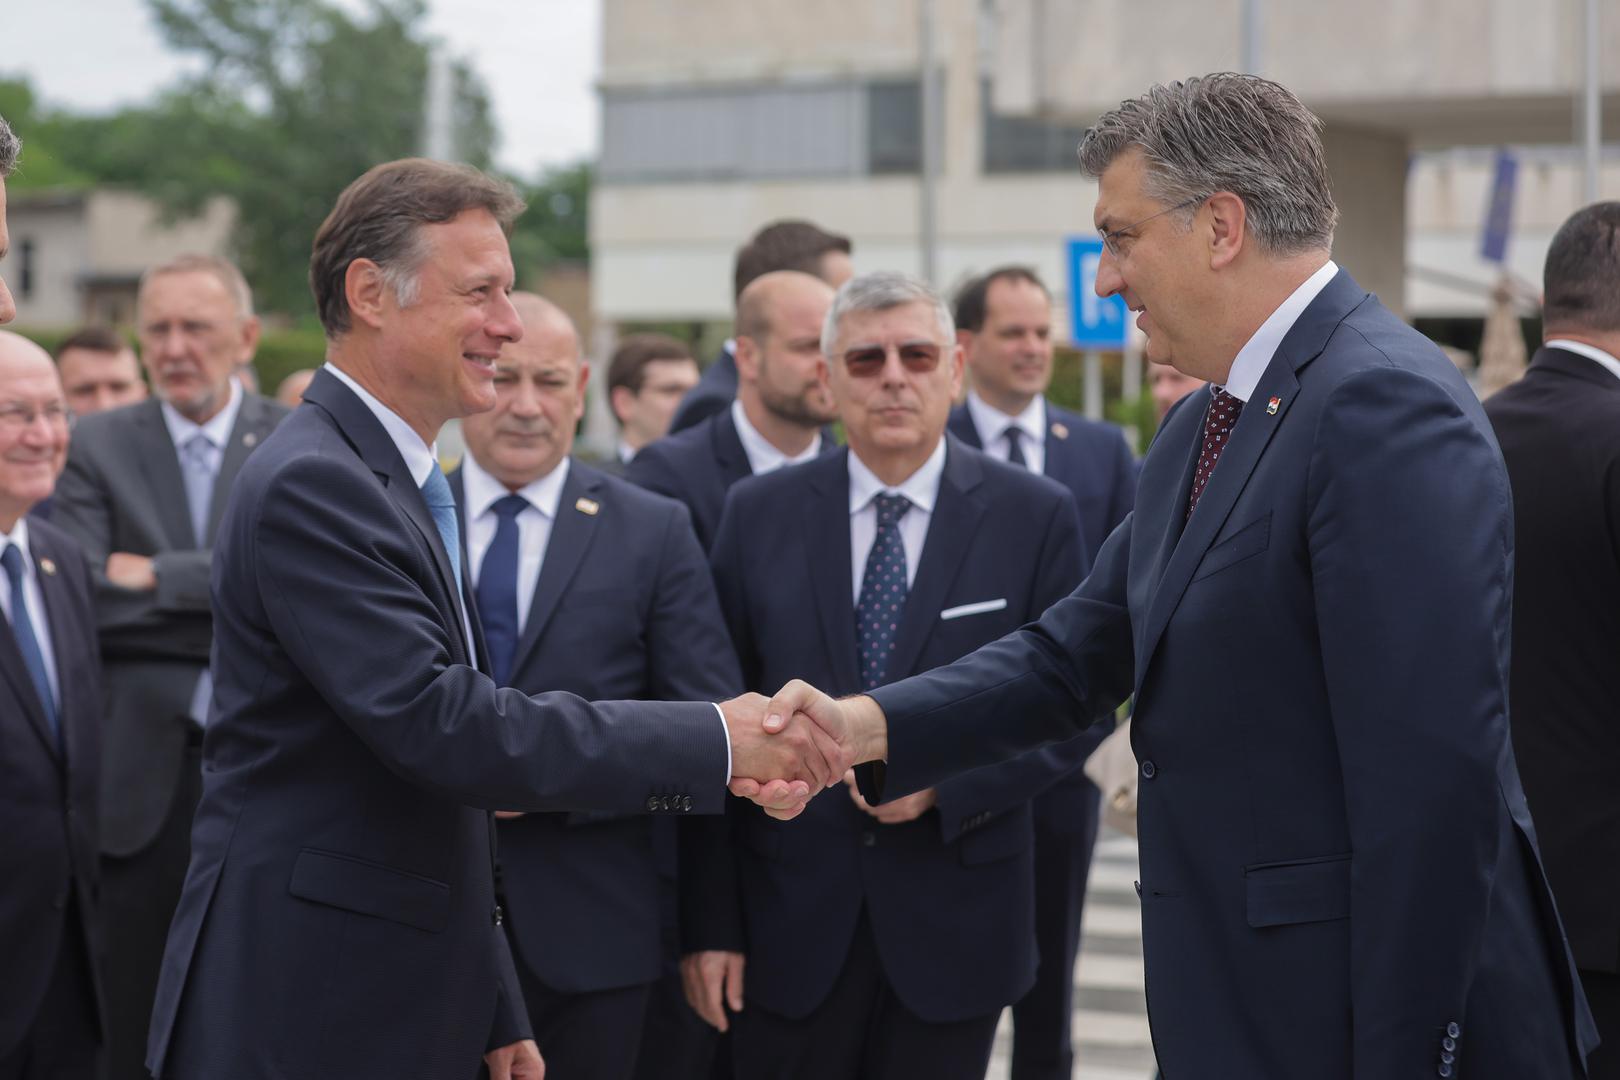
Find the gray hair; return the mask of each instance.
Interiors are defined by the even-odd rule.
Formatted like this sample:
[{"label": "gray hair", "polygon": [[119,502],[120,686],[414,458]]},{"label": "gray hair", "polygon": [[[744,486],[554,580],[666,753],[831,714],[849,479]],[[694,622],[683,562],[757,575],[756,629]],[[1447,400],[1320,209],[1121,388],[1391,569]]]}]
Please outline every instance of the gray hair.
[{"label": "gray hair", "polygon": [[14,171],[21,146],[20,140],[4,119],[0,116],[0,180],[5,179]]},{"label": "gray hair", "polygon": [[1320,133],[1322,123],[1284,86],[1252,75],[1220,73],[1160,85],[1104,114],[1086,133],[1077,149],[1083,173],[1095,179],[1132,147],[1143,151],[1147,165],[1143,192],[1169,207],[1223,192],[1237,194],[1246,206],[1248,227],[1261,249],[1279,257],[1330,248],[1337,216]]},{"label": "gray hair", "polygon": [[211,275],[224,286],[234,302],[239,318],[250,319],[254,313],[252,292],[244,276],[234,263],[221,257],[204,254],[184,254],[146,269],[141,276],[137,293],[137,303],[151,279],[164,274],[201,272]]},{"label": "gray hair", "polygon": [[848,315],[859,312],[880,312],[915,303],[926,304],[932,308],[944,343],[955,343],[955,327],[949,307],[941,296],[925,282],[906,274],[890,271],[879,271],[851,278],[837,291],[824,323],[821,338],[821,351],[831,361],[841,321]]}]

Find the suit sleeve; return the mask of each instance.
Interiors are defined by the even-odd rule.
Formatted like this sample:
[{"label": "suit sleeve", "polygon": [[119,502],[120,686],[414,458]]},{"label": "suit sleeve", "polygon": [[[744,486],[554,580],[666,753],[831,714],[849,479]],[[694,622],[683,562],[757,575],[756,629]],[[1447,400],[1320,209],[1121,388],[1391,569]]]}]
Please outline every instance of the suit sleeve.
[{"label": "suit sleeve", "polygon": [[1106,525],[1108,531],[1112,531],[1134,508],[1140,466],[1122,432],[1118,435],[1112,478],[1110,504]]},{"label": "suit sleeve", "polygon": [[625,479],[647,490],[685,502],[684,495],[679,475],[667,458],[663,448],[656,442],[645,447],[632,458],[625,470]]},{"label": "suit sleeve", "polygon": [[1133,649],[1126,588],[1131,529],[1129,516],[1104,544],[1091,573],[1072,594],[1051,607],[1039,620],[951,664],[873,691],[870,695],[886,713],[889,758],[856,770],[863,797],[873,803],[938,784],[968,770],[1005,761],[1052,742],[1070,739],[1111,711],[1132,691]]},{"label": "suit sleeve", "polygon": [[671,423],[669,433],[673,434],[697,425],[730,405],[732,398],[721,395],[700,384],[682,400]]},{"label": "suit sleeve", "polygon": [[1308,543],[1322,661],[1342,773],[1351,844],[1350,947],[1354,1077],[1364,1080],[1402,1075],[1431,1055],[1436,1031],[1463,1015],[1491,900],[1502,808],[1497,756],[1507,743],[1505,641],[1510,622],[1512,505],[1504,467],[1494,446],[1440,385],[1415,373],[1386,368],[1354,374],[1334,388],[1322,412],[1308,473]]},{"label": "suit sleeve", "polygon": [[531,697],[496,685],[474,668],[451,662],[449,628],[419,582],[433,572],[421,540],[382,487],[339,465],[311,454],[282,466],[239,510],[253,536],[237,541],[235,564],[251,558],[249,569],[220,571],[217,589],[252,588],[287,659],[383,762],[411,782],[475,807],[532,811],[584,809],[626,813],[645,808],[651,795],[691,795],[693,812],[719,812],[725,792],[726,739],[712,703],[591,702],[560,691]]},{"label": "suit sleeve", "polygon": [[496,952],[497,1000],[491,1031],[486,1044],[486,1052],[504,1047],[520,1041],[535,1038],[516,970],[508,936],[504,928],[499,928],[492,936]]},{"label": "suit sleeve", "polygon": [[[973,770],[938,784],[936,794],[943,840],[948,843],[990,817],[1024,803],[1079,768],[1098,740],[1087,733],[1024,754],[1002,765]],[[1054,498],[1026,609],[1032,614],[1041,613],[1070,593],[1078,583],[1079,549],[1082,542],[1077,513],[1072,497]]]},{"label": "suit sleeve", "polygon": [[[722,817],[683,822],[680,832],[679,912],[681,947],[684,953],[712,950],[740,952],[745,949],[739,877],[733,836],[738,814],[746,810],[740,800],[728,796]],[[743,687],[756,685],[760,665],[753,653],[740,558],[743,551],[738,514],[734,512],[733,499],[728,499],[711,556],[714,586],[730,641],[736,645],[733,666]]]},{"label": "suit sleeve", "polygon": [[97,446],[88,442],[71,450],[57,488],[52,520],[77,541],[90,562],[96,598],[98,630],[104,653],[121,658],[172,659],[207,665],[211,642],[210,559],[208,550],[159,553],[152,560],[158,583],[156,590],[130,590],[110,583],[105,576],[105,564],[114,547],[112,509],[115,496],[97,458]]}]

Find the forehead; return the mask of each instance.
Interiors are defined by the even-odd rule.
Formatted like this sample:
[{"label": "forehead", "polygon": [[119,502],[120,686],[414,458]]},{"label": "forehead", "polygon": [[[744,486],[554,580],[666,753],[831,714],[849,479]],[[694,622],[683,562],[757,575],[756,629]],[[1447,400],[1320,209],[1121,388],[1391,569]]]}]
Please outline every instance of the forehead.
[{"label": "forehead", "polygon": [[986,314],[990,317],[1046,318],[1050,316],[1050,303],[1044,291],[1033,282],[1023,279],[999,279],[991,283],[986,295]]},{"label": "forehead", "polygon": [[579,360],[579,344],[576,334],[567,322],[554,316],[548,316],[540,319],[524,318],[524,335],[517,341],[504,343],[497,366],[510,371],[533,372],[564,367],[571,369],[577,367]]},{"label": "forehead", "polygon": [[429,251],[423,270],[440,272],[454,281],[472,277],[488,277],[509,285],[514,275],[507,238],[496,219],[487,210],[466,210],[450,221],[420,226]]},{"label": "forehead", "polygon": [[1099,179],[1099,191],[1093,217],[1095,226],[1101,231],[1110,231],[1128,227],[1141,217],[1143,208],[1148,202],[1142,190],[1146,167],[1146,161],[1141,149],[1133,147],[1121,153],[1104,171]]},{"label": "forehead", "polygon": [[140,291],[138,301],[143,319],[190,314],[235,315],[236,303],[225,283],[213,273],[203,270],[186,270],[162,273],[148,279]]},{"label": "forehead", "polygon": [[88,366],[100,368],[129,366],[132,370],[137,361],[132,350],[126,348],[113,352],[80,347],[72,347],[63,351],[58,358],[58,366],[62,368]]},{"label": "forehead", "polygon": [[61,389],[54,364],[42,350],[38,351],[19,342],[0,342],[0,400],[47,400],[60,397]]},{"label": "forehead", "polygon": [[846,314],[839,321],[838,344],[844,349],[877,344],[887,345],[913,341],[925,341],[941,345],[941,329],[935,309],[928,303],[916,301],[877,311],[853,311]]},{"label": "forehead", "polygon": [[675,377],[697,376],[698,372],[696,359],[671,357],[648,360],[643,369],[643,379],[665,379]]}]

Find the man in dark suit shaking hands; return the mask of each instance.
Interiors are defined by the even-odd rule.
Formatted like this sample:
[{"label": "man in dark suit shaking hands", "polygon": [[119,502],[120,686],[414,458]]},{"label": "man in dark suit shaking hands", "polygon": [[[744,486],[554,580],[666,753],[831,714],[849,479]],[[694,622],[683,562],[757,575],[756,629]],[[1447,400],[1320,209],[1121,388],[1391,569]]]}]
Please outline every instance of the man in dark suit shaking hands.
[{"label": "man in dark suit shaking hands", "polygon": [[492,407],[499,351],[524,331],[508,297],[514,277],[505,232],[523,205],[508,186],[468,167],[411,159],[379,165],[347,187],[315,238],[310,277],[329,355],[295,412],[243,467],[221,523],[214,569],[215,674],[203,793],[193,828],[191,864],[168,939],[147,1057],[156,1077],[396,1077],[432,1080],[476,1074],[481,1058],[495,1079],[538,1076],[540,1066],[496,900],[491,811],[589,810],[678,814],[719,810],[726,773],[798,775],[801,793],[837,777],[805,726],[783,741],[751,732],[763,699],[728,704],[729,728],[716,704],[590,703],[565,692],[528,697],[489,678],[491,648],[478,632],[453,499],[431,443],[445,421]]},{"label": "man in dark suit shaking hands", "polygon": [[[1147,357],[1211,382],[1172,410],[1145,461],[1134,512],[1106,541],[1086,582],[1037,622],[943,669],[839,703],[797,683],[772,704],[773,716],[805,708],[874,767],[860,771],[871,798],[898,796],[1046,740],[1066,737],[1134,692],[1146,988],[1156,1051],[1166,1078],[1311,1076],[1339,1080],[1426,1076],[1497,1080],[1577,1078],[1596,1037],[1545,879],[1509,741],[1507,683],[1513,536],[1507,474],[1484,411],[1449,359],[1358,287],[1329,257],[1336,216],[1316,119],[1286,88],[1253,76],[1216,75],[1157,87],[1103,115],[1081,144],[1082,169],[1101,180],[1094,220],[1106,243],[1096,289],[1122,295],[1148,337]],[[794,811],[768,787],[759,797]]]},{"label": "man in dark suit shaking hands", "polygon": [[[589,375],[574,325],[560,309],[532,293],[512,295],[525,336],[504,346],[497,362],[496,407],[462,422],[468,455],[450,479],[467,530],[469,570],[496,681],[525,691],[566,690],[590,699],[721,700],[742,688],[705,558],[684,507],[569,457]],[[632,1074],[652,984],[660,971],[660,889],[650,817],[556,812],[510,816],[498,826],[503,901],[517,968],[536,1038],[554,1080],[623,1080]]]},{"label": "man in dark suit shaking hands", "polygon": [[1620,1078],[1620,201],[1588,205],[1564,223],[1549,246],[1544,275],[1544,343],[1523,378],[1485,402],[1512,480],[1516,546],[1511,692],[1513,741],[1550,879],[1604,1044],[1588,1063],[1592,1078]]}]

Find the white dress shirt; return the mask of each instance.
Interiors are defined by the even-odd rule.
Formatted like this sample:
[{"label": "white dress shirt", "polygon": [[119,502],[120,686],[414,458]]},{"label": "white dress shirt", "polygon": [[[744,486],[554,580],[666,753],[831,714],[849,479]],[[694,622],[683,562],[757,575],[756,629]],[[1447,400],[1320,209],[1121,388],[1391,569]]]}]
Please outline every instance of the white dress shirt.
[{"label": "white dress shirt", "polygon": [[[430,447],[404,419],[390,409],[345,372],[328,362],[322,368],[336,377],[355,393],[382,425],[399,452],[415,485],[420,489],[427,479],[431,470],[439,468],[435,446]],[[474,640],[464,598],[462,602],[463,629],[470,663],[476,666],[477,659]]]},{"label": "white dress shirt", "polygon": [[469,567],[473,569],[472,586],[475,590],[482,565],[496,533],[499,517],[492,508],[497,501],[510,494],[518,495],[529,504],[514,517],[519,531],[516,591],[517,628],[520,635],[526,625],[533,596],[558,511],[562,490],[569,472],[570,460],[566,457],[548,474],[513,492],[483,469],[470,453],[462,459],[462,473]]},{"label": "white dress shirt", "polygon": [[[59,711],[61,699],[60,685],[55,660],[50,627],[38,581],[38,570],[30,549],[27,517],[23,514],[9,533],[0,533],[0,554],[9,546],[16,546],[21,553],[23,566],[22,583],[23,601],[43,660],[49,688],[56,701],[51,705]],[[0,570],[0,610],[9,623],[13,618],[9,577]]]},{"label": "white dress shirt", "polygon": [[1544,342],[1544,347],[1563,349],[1589,358],[1612,373],[1616,378],[1620,378],[1620,359],[1592,345],[1566,339],[1552,339]]},{"label": "white dress shirt", "polygon": [[809,447],[801,454],[791,457],[783,453],[767,440],[750,422],[740,401],[734,399],[731,406],[731,414],[735,424],[753,475],[763,475],[789,465],[801,464],[813,460],[821,452],[821,433],[817,431]]},{"label": "white dress shirt", "polygon": [[1011,446],[1006,434],[1009,428],[1017,427],[1022,435],[1021,448],[1028,471],[1038,475],[1044,474],[1044,448],[1046,428],[1046,409],[1044,397],[1037,394],[1018,416],[1010,416],[986,402],[971,389],[967,398],[967,409],[977,431],[984,451],[991,456],[1004,462],[1009,460]]},{"label": "white dress shirt", "polygon": [[866,564],[877,535],[877,512],[874,500],[878,494],[897,494],[906,497],[913,505],[897,523],[906,557],[907,588],[914,582],[932,514],[937,499],[946,457],[946,442],[941,438],[929,458],[909,477],[898,486],[886,486],[859,458],[852,448],[848,454],[850,527],[853,593],[853,602],[858,605]]},{"label": "white dress shirt", "polygon": [[1339,267],[1330,259],[1303,283],[1268,317],[1238,352],[1223,390],[1247,404],[1284,338],[1303,312],[1336,275]]}]

